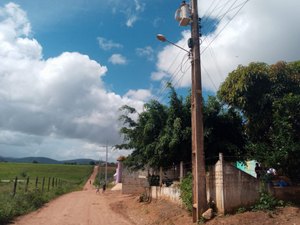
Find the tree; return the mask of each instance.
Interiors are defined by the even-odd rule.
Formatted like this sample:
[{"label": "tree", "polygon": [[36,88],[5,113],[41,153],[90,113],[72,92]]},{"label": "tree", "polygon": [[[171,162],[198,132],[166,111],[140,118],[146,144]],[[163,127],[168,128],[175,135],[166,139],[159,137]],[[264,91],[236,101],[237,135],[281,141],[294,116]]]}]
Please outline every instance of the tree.
[{"label": "tree", "polygon": [[178,164],[180,161],[189,162],[191,158],[191,133],[190,110],[190,105],[189,96],[184,104],[182,98],[179,98],[174,88],[169,84],[168,88],[170,89],[169,96],[169,106],[167,109],[167,118],[165,127],[163,132],[160,138],[160,142],[163,147],[164,145],[164,152],[168,153],[169,162],[169,166],[173,164]]},{"label": "tree", "polygon": [[[271,88],[271,82],[268,76],[269,66],[264,63],[250,63],[249,66],[238,66],[238,68],[229,74],[227,78],[218,91],[218,97],[224,102],[236,110],[239,110],[243,114],[245,121],[247,132],[250,138],[255,140],[255,142],[266,138],[272,119],[271,101],[269,95]],[[255,123],[251,122],[255,120]]]},{"label": "tree", "polygon": [[222,152],[227,161],[231,161],[244,160],[245,152],[246,136],[244,135],[244,131],[243,122],[240,114],[233,109],[223,107],[216,97],[210,96],[204,105],[204,145],[206,161],[206,164],[210,165],[214,164],[218,160],[218,156],[220,152]]},{"label": "tree", "polygon": [[294,165],[290,164],[287,165],[288,159],[299,154],[299,136],[300,130],[298,125],[299,117],[299,108],[295,107],[300,94],[300,61],[290,63],[280,62],[273,65],[268,65],[264,63],[251,63],[247,66],[240,66],[229,75],[218,91],[218,97],[231,108],[240,111],[244,119],[247,137],[249,141],[247,146],[249,157],[255,158],[267,166],[274,167],[282,171],[283,173],[294,177],[291,173],[293,169]]},{"label": "tree", "polygon": [[[153,100],[146,104],[144,112],[137,115],[136,110],[128,106],[122,106],[123,115],[120,118],[124,125],[120,131],[124,138],[124,143],[115,147],[126,149],[133,149],[132,154],[123,162],[128,166],[134,169],[144,168],[149,166],[157,170],[160,166],[167,168],[182,161],[187,162],[191,162],[191,106],[190,95],[186,97],[185,101],[178,97],[174,88],[169,86],[170,90],[169,95],[169,105],[165,106]],[[219,152],[222,152],[232,160],[239,159],[243,156],[243,147],[245,142],[243,132],[242,120],[238,113],[231,109],[225,109],[216,98],[210,97],[207,102],[204,110],[205,140],[205,153],[209,163],[214,163],[218,157]],[[133,119],[136,115],[137,119]]]},{"label": "tree", "polygon": [[299,169],[300,156],[300,95],[296,95],[291,93],[284,96],[280,99],[274,102],[274,129],[272,130],[271,137],[273,144],[273,150],[267,158],[271,161],[270,164],[276,164],[277,168],[285,172],[296,181],[300,181],[300,167]]},{"label": "tree", "polygon": [[94,162],[93,160],[89,162],[89,165],[95,165],[95,160]]},{"label": "tree", "polygon": [[159,138],[164,128],[166,121],[167,114],[165,106],[164,106],[157,101],[151,100],[150,102],[144,105],[145,111],[139,114],[136,123],[130,116],[136,114],[136,110],[128,106],[124,106],[120,109],[126,112],[120,118],[124,125],[120,131],[124,138],[124,143],[115,147],[119,148],[128,149],[133,149],[132,153],[125,162],[129,167],[136,169],[144,168],[147,166],[157,168],[166,161],[167,154],[164,152],[164,148],[159,143]]}]

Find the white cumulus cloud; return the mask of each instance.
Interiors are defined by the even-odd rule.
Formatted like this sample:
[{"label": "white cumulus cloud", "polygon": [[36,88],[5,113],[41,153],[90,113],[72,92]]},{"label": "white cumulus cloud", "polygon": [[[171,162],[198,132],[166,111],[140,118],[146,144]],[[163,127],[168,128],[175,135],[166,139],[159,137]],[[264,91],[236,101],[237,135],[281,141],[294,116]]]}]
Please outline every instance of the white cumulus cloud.
[{"label": "white cumulus cloud", "polygon": [[[202,85],[205,90],[216,91],[220,84],[225,80],[226,76],[240,64],[246,65],[254,61],[260,61],[272,64],[280,60],[288,61],[299,60],[300,56],[299,38],[300,36],[300,26],[295,26],[295,22],[300,20],[300,16],[299,12],[300,4],[299,0],[291,0],[287,2],[268,0],[263,1],[249,1],[241,11],[233,18],[238,9],[233,10],[219,22],[214,32],[202,37],[201,51],[202,75]],[[173,46],[166,46],[158,55],[157,68],[157,72],[161,72],[168,73],[176,79],[182,75],[181,71],[175,69],[182,67],[184,60],[184,53],[178,53],[180,50]],[[219,9],[208,14],[207,10],[212,2],[207,0],[199,2],[200,16],[205,13],[211,17],[216,19],[220,19]],[[183,87],[190,86],[190,71],[187,71],[178,83]],[[190,36],[189,31],[184,32],[181,40],[177,44],[181,46],[187,46],[186,42]],[[163,75],[161,79],[166,78]],[[154,78],[158,76],[151,76]]]},{"label": "white cumulus cloud", "polygon": [[141,89],[137,90],[129,90],[124,96],[129,98],[132,99],[133,99],[141,101],[145,101],[145,102],[151,98],[152,97],[153,97],[150,90],[146,89]]},{"label": "white cumulus cloud", "polygon": [[114,54],[109,58],[109,62],[113,63],[111,64],[119,65],[123,65],[127,64],[127,59],[123,56],[120,54]]},{"label": "white cumulus cloud", "polygon": [[[44,59],[42,53],[42,47],[37,40],[31,37],[30,24],[26,14],[18,5],[11,3],[0,8],[0,153],[9,156],[46,156],[58,159],[84,157],[94,157],[95,153],[83,147],[89,144],[100,146],[104,144],[113,145],[121,142],[119,131],[121,125],[118,121],[120,114],[119,108],[123,105],[128,104],[140,111],[143,106],[143,101],[134,99],[129,96],[121,96],[107,90],[102,80],[108,69],[88,56],[75,52],[64,52],[53,58]],[[116,62],[122,63],[123,58],[116,56]]]}]

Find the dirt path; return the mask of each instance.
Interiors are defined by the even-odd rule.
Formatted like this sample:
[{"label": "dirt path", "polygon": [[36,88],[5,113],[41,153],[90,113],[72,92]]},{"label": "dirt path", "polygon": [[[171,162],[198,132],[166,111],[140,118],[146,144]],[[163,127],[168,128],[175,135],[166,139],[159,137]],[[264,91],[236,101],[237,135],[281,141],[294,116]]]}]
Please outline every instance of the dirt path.
[{"label": "dirt path", "polygon": [[[96,190],[88,181],[82,191],[74,192],[60,197],[46,205],[38,211],[29,214],[18,218],[14,224],[21,225],[113,225],[193,225],[192,218],[187,211],[176,205],[168,201],[162,199],[158,200],[153,199],[150,204],[138,202],[139,196],[129,195],[122,195],[120,191],[108,191],[103,194],[96,194]],[[228,216],[218,217],[206,223],[208,225],[250,225],[254,224],[265,225],[300,225],[300,207],[284,207],[271,212],[249,212]],[[92,184],[97,173],[97,167],[90,178]]]},{"label": "dirt path", "polygon": [[45,225],[43,224],[52,225],[98,225],[129,225],[133,224],[129,220],[113,211],[111,209],[109,205],[113,202],[122,200],[123,196],[118,192],[107,191],[103,195],[101,192],[97,195],[94,188],[91,184],[94,180],[97,173],[97,167],[95,167],[94,171],[90,178],[84,187],[83,191],[73,192],[62,196],[50,202],[40,209],[24,216],[17,218],[14,222],[14,224],[21,225]]}]

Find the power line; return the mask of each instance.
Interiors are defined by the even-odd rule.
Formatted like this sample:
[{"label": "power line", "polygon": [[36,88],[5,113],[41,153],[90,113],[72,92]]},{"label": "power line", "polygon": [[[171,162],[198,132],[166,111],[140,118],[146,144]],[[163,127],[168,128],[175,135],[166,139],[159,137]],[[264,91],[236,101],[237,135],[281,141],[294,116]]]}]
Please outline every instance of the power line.
[{"label": "power line", "polygon": [[[226,3],[220,6],[221,1],[218,2],[210,12],[209,11],[211,7],[212,9],[213,4],[212,2],[206,11],[206,12],[210,14],[206,15],[206,19],[205,22],[209,16],[217,9],[221,8],[217,15],[217,19],[221,19],[217,22],[223,21],[221,20],[230,12],[238,8],[239,8],[233,16],[216,35],[209,43],[201,52],[201,55],[205,52],[208,47],[214,42],[221,33],[227,26],[235,17],[241,10],[246,4],[249,0],[247,0],[235,6],[235,5],[238,0],[235,0],[225,12],[225,13],[221,15],[222,12],[226,7],[232,0],[228,0]],[[177,67],[174,72],[173,74],[169,72],[180,54],[180,52],[178,52],[178,53],[166,71],[166,72],[170,74],[171,76],[159,91],[158,95],[156,99],[157,101],[162,100],[168,95],[162,95],[168,87],[168,83],[173,83],[173,82],[179,74],[181,71],[181,75],[177,81],[174,85],[175,86],[182,81],[183,77],[187,71],[188,71],[191,66],[189,66],[185,71],[181,70],[188,60],[188,58],[183,64],[183,61],[186,55],[183,58],[181,62]],[[207,74],[209,79],[213,85],[217,92],[217,90],[216,86],[214,83],[210,75],[204,66],[203,68]],[[215,58],[211,52],[212,59],[214,60],[214,61],[217,67],[219,73],[221,74],[221,73]],[[211,27],[210,31],[212,31],[213,27],[217,24],[215,22]],[[203,42],[205,41],[207,37],[203,40]]]},{"label": "power line", "polygon": [[[219,0],[219,1],[213,9],[209,12],[209,11],[212,6],[216,1],[212,1],[210,5],[205,12],[204,11],[203,17],[207,19],[209,16],[210,18],[210,16],[212,13],[216,8],[221,1],[222,0]],[[209,15],[206,15],[207,14]]]},{"label": "power line", "polygon": [[173,82],[179,74],[179,72],[184,73],[187,71],[182,71],[183,66],[189,61],[189,58],[186,59],[185,62],[183,62],[185,57],[189,55],[185,55],[182,60],[180,64],[177,67],[173,74],[171,73],[169,71],[169,74],[171,74],[171,77],[167,80],[165,84],[160,90],[156,99],[157,101],[161,100],[165,98],[165,96],[161,97],[159,96],[162,95],[164,91],[168,88],[168,84]]},{"label": "power line", "polygon": [[217,90],[217,88],[211,77],[209,73],[204,66],[203,63],[201,65],[203,69],[207,74],[208,77],[210,81],[213,85],[215,89],[216,92]]},{"label": "power line", "polygon": [[217,73],[220,79],[224,79],[225,78],[222,73],[220,67],[218,63],[214,52],[212,46],[210,46],[209,51],[210,54],[212,59],[216,66],[217,70],[218,73]]},{"label": "power line", "polygon": [[[233,0],[228,0],[223,6],[219,13],[216,16],[217,20],[219,17],[218,23],[220,23],[224,17],[228,14],[229,11],[231,11],[231,8],[234,7],[235,3],[239,0],[235,0],[230,6],[225,13],[220,16],[221,13],[229,3],[229,2]],[[213,30],[215,25],[217,25],[217,22],[215,22],[214,24],[213,22],[213,26],[212,24],[209,29],[209,33],[213,31],[211,30]],[[206,40],[208,36],[206,36],[203,41],[202,43]]]},{"label": "power line", "polygon": [[235,17],[241,10],[246,4],[249,0],[247,0],[242,4],[241,5],[241,6],[233,16],[224,26],[216,35],[212,40],[201,52],[202,55],[206,50],[216,39],[227,26]]}]

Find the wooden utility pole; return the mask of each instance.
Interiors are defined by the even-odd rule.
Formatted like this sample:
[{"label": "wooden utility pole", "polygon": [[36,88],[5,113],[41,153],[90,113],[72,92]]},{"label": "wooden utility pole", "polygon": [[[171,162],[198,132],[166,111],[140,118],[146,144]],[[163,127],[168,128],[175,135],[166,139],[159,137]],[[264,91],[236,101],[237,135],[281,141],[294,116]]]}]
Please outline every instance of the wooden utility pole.
[{"label": "wooden utility pole", "polygon": [[[175,14],[175,18],[179,23],[180,26],[188,26],[191,20],[191,42],[189,39],[189,46],[192,50],[192,93],[191,106],[192,116],[191,120],[192,124],[192,157],[193,191],[193,222],[197,222],[200,220],[203,213],[207,209],[206,186],[206,180],[205,163],[204,150],[203,129],[202,96],[201,73],[200,55],[199,28],[199,22],[197,0],[191,0],[191,17],[190,14],[190,9],[184,0]],[[169,43],[187,52],[190,52],[166,39],[162,34],[158,34],[157,39],[163,42],[167,41]]]},{"label": "wooden utility pole", "polygon": [[205,164],[204,149],[203,130],[202,95],[201,72],[200,56],[199,27],[199,20],[198,13],[197,0],[191,0],[191,4],[192,12],[191,10],[192,18],[191,32],[192,38],[192,102],[192,156],[193,178],[193,222],[198,222],[201,217],[203,212],[207,209],[206,188],[206,179]]}]

